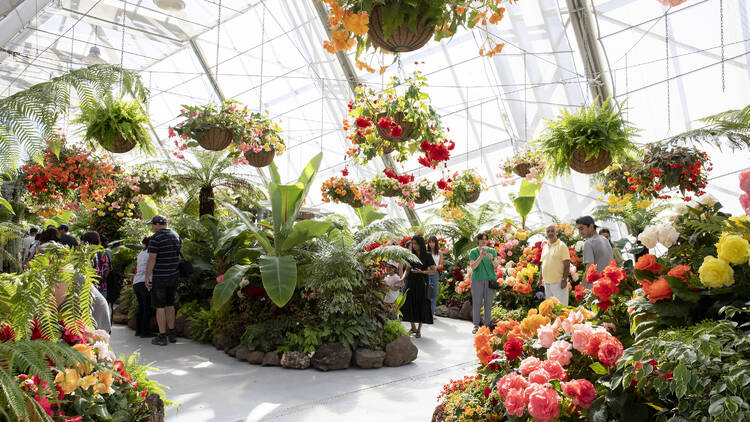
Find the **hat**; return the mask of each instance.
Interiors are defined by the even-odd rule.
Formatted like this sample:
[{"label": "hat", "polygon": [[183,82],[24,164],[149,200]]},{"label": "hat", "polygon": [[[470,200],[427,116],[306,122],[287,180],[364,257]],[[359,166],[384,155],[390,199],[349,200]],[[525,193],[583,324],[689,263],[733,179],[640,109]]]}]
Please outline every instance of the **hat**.
[{"label": "hat", "polygon": [[162,225],[167,224],[167,218],[161,215],[155,215],[149,222],[148,224],[155,224]]},{"label": "hat", "polygon": [[68,231],[69,229],[69,228],[66,224],[62,224],[58,226],[58,230]]},{"label": "hat", "polygon": [[576,219],[575,223],[577,224],[581,224],[586,226],[590,225],[594,225],[594,227],[598,227],[595,223],[593,217],[589,216],[583,216]]}]

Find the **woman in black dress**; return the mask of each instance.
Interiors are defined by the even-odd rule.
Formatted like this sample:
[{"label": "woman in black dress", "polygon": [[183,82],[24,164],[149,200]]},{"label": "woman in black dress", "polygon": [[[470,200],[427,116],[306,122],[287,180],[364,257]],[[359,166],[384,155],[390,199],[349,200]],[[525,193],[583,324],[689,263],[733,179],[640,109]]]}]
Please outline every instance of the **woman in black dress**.
[{"label": "woman in black dress", "polygon": [[[427,296],[428,282],[428,274],[434,274],[436,270],[436,264],[427,250],[425,241],[422,236],[417,235],[413,237],[411,244],[412,252],[418,257],[420,262],[412,264],[407,270],[406,285],[407,292],[405,301],[401,309],[403,316],[403,321],[407,321],[411,323],[411,330],[417,338],[421,338],[421,328],[423,323],[432,324],[433,320],[431,311],[429,298]],[[418,322],[418,327],[414,325]]]}]

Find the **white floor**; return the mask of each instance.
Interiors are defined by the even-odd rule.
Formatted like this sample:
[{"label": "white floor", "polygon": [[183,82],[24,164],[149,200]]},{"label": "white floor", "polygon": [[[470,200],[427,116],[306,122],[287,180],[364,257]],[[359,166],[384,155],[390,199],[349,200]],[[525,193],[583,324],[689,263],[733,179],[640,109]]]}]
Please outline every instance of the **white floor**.
[{"label": "white floor", "polygon": [[477,362],[473,347],[470,322],[436,317],[435,325],[423,327],[423,338],[413,340],[419,349],[417,361],[402,367],[365,370],[354,368],[326,373],[311,369],[301,371],[251,365],[237,360],[210,346],[179,338],[177,343],[164,347],[150,345],[150,339],[134,338],[134,332],[121,325],[113,327],[111,344],[117,354],[141,350],[141,363],[149,363],[162,371],[151,376],[170,388],[166,393],[171,400],[180,403],[180,408],[168,410],[167,421],[191,422],[218,421],[224,422],[269,420],[276,421],[368,421],[382,421],[384,416],[392,417],[392,421],[429,421],[437,403],[436,398],[445,382],[472,374]]}]

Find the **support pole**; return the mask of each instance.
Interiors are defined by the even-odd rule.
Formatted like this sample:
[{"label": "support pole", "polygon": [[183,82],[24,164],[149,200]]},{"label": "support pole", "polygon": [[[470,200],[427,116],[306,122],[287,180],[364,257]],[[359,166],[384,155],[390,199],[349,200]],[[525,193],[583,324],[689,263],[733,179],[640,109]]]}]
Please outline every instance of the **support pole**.
[{"label": "support pole", "polygon": [[573,28],[586,73],[588,86],[594,99],[604,100],[611,97],[611,90],[605,69],[602,64],[602,56],[597,38],[594,29],[594,24],[593,16],[588,4],[588,0],[566,0],[571,24]]}]

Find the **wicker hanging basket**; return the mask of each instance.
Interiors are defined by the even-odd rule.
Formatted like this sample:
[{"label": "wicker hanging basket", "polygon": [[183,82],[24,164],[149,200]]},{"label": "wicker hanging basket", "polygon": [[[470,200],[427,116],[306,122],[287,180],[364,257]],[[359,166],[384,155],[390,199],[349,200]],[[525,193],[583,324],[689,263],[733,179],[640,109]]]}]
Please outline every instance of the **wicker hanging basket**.
[{"label": "wicker hanging basket", "polygon": [[428,198],[419,196],[414,202],[416,204],[423,204],[427,202]]},{"label": "wicker hanging basket", "polygon": [[348,205],[355,209],[360,208],[364,205],[362,201],[358,199],[350,202],[347,202]]},{"label": "wicker hanging basket", "polygon": [[[388,117],[402,128],[401,136],[395,137],[390,136],[390,130],[384,130],[379,127],[377,127],[378,132],[383,139],[393,142],[403,142],[409,140],[412,134],[417,127],[416,122],[404,121],[405,115],[400,112]],[[388,116],[384,113],[377,115],[375,121],[375,125],[383,117]]]},{"label": "wicker hanging basket", "polygon": [[400,26],[386,39],[383,27],[384,22],[383,13],[383,9],[391,6],[388,3],[374,7],[370,16],[370,23],[368,33],[368,38],[374,46],[394,53],[414,51],[424,46],[433,36],[435,27],[432,25],[427,25],[423,23],[417,23],[417,27],[413,31],[406,26]]},{"label": "wicker hanging basket", "polygon": [[249,164],[257,168],[261,168],[265,167],[269,165],[273,162],[275,155],[275,150],[272,149],[268,151],[262,151],[258,152],[250,151],[245,152],[245,157]]},{"label": "wicker hanging basket", "polygon": [[592,174],[600,172],[609,166],[612,162],[611,155],[607,150],[600,150],[597,156],[592,157],[586,161],[587,150],[580,148],[575,150],[571,156],[570,164],[570,168],[582,174]]},{"label": "wicker hanging basket", "polygon": [[213,151],[219,151],[223,150],[229,146],[233,139],[233,133],[229,130],[219,127],[212,127],[197,139],[199,145],[205,149]]},{"label": "wicker hanging basket", "polygon": [[385,197],[393,197],[398,196],[399,192],[400,194],[400,190],[398,187],[394,187],[390,189],[383,192],[382,195]]},{"label": "wicker hanging basket", "polygon": [[530,165],[527,163],[522,163],[517,165],[513,168],[513,172],[521,178],[526,177],[528,174],[530,170]]},{"label": "wicker hanging basket", "polygon": [[119,138],[113,143],[111,148],[109,148],[100,142],[100,145],[106,150],[113,153],[125,153],[135,148],[136,144],[136,140],[127,140],[123,138]]},{"label": "wicker hanging basket", "polygon": [[476,191],[471,191],[467,196],[466,202],[469,203],[473,203],[477,201],[480,195],[480,191],[478,190],[474,190]]},{"label": "wicker hanging basket", "polygon": [[383,143],[382,148],[383,155],[389,154],[394,151],[394,149],[390,143],[386,141],[386,142]]}]

